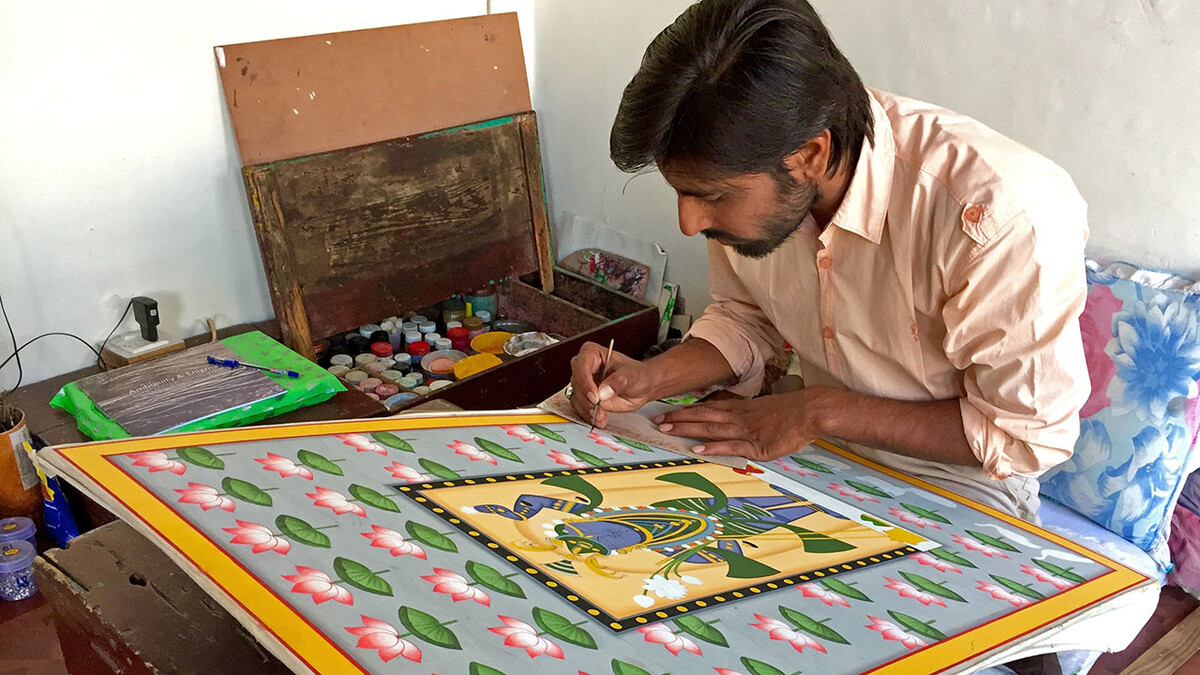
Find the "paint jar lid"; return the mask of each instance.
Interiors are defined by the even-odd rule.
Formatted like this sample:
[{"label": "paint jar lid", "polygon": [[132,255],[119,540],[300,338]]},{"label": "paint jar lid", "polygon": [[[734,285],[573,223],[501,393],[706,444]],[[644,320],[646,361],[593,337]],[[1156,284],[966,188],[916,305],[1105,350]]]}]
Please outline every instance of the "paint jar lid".
[{"label": "paint jar lid", "polygon": [[414,401],[421,397],[409,391],[403,391],[393,396],[389,396],[387,400],[382,403],[389,408],[397,408],[411,401]]},{"label": "paint jar lid", "polygon": [[388,369],[388,366],[381,361],[377,360],[361,366],[361,369],[366,371],[371,374],[377,376],[384,371]]},{"label": "paint jar lid", "polygon": [[371,345],[371,351],[376,357],[381,359],[392,356],[393,351],[391,344],[386,340],[386,336],[383,341],[377,341]]},{"label": "paint jar lid", "polygon": [[404,337],[406,343],[410,343],[422,340],[421,339],[421,333],[415,330],[406,332]]},{"label": "paint jar lid", "polygon": [[343,379],[350,383],[355,384],[359,383],[365,380],[369,377],[368,373],[360,370],[351,370],[343,375]]},{"label": "paint jar lid", "polygon": [[405,321],[400,325],[400,329],[407,334],[409,332],[419,331],[419,327],[418,324],[412,321]]},{"label": "paint jar lid", "polygon": [[381,379],[374,377],[369,377],[359,382],[357,386],[364,391],[372,391],[383,384]]},{"label": "paint jar lid", "polygon": [[429,388],[431,391],[435,391],[453,384],[453,380],[436,380],[430,383]]},{"label": "paint jar lid", "polygon": [[424,396],[429,394],[432,391],[430,387],[422,385],[423,386],[418,386],[413,389],[413,392],[420,396]]},{"label": "paint jar lid", "polygon": [[362,353],[355,357],[355,363],[360,366],[370,363],[377,360],[378,358],[375,354],[368,352],[366,353]]},{"label": "paint jar lid", "polygon": [[13,539],[30,539],[35,535],[36,527],[34,523],[31,519],[24,517],[10,517],[8,518],[0,519],[0,541],[7,541]]},{"label": "paint jar lid", "polygon": [[370,346],[370,341],[362,336],[360,335],[355,335],[347,340],[347,345],[351,352],[355,354],[362,353],[368,351]]},{"label": "paint jar lid", "polygon": [[342,377],[346,375],[350,370],[349,366],[341,365],[331,365],[327,370],[328,372],[337,377]]},{"label": "paint jar lid", "polygon": [[374,332],[381,330],[381,327],[377,324],[367,324],[359,327],[359,333],[361,337],[369,339]]},{"label": "paint jar lid", "polygon": [[335,354],[330,357],[330,362],[332,365],[345,366],[350,366],[354,364],[354,358],[348,354],[344,353],[338,353],[340,354]]},{"label": "paint jar lid", "polygon": [[467,339],[469,332],[467,328],[459,326],[460,327],[450,328],[447,332],[447,336],[452,340],[463,340]]},{"label": "paint jar lid", "polygon": [[432,343],[442,337],[441,333],[434,332],[426,333],[423,338],[427,342]]},{"label": "paint jar lid", "polygon": [[400,384],[406,388],[412,389],[422,384],[422,379],[420,375],[412,374],[401,379]]},{"label": "paint jar lid", "polygon": [[428,321],[428,319],[425,315],[415,314],[408,318],[408,321],[418,324]]},{"label": "paint jar lid", "polygon": [[384,383],[375,388],[374,393],[380,396],[381,399],[386,399],[398,393],[399,393],[399,388],[396,384]]},{"label": "paint jar lid", "polygon": [[448,321],[446,324],[447,333],[449,334],[452,329],[459,327],[463,325],[461,321]]},{"label": "paint jar lid", "polygon": [[478,317],[484,324],[490,324],[492,317],[491,312],[484,310],[474,312],[474,316]]},{"label": "paint jar lid", "polygon": [[431,321],[426,320],[418,324],[419,331],[424,334],[430,333],[436,331],[437,328],[435,323]]},{"label": "paint jar lid", "polygon": [[429,353],[431,349],[429,343],[422,340],[413,342],[408,345],[408,353],[413,356],[423,356]]},{"label": "paint jar lid", "polygon": [[450,350],[453,346],[453,341],[449,338],[439,338],[434,341],[434,349],[438,351],[445,351]]},{"label": "paint jar lid", "polygon": [[387,342],[389,339],[389,332],[381,329],[374,332],[368,337],[372,344],[380,342]]},{"label": "paint jar lid", "polygon": [[393,356],[379,359],[378,363],[380,363],[384,366],[384,370],[393,368],[395,361],[395,357]]},{"label": "paint jar lid", "polygon": [[467,329],[468,332],[482,330],[484,321],[477,315],[465,318],[462,326]]},{"label": "paint jar lid", "polygon": [[36,556],[36,548],[23,538],[0,543],[0,573],[8,574],[21,571],[31,567]]}]

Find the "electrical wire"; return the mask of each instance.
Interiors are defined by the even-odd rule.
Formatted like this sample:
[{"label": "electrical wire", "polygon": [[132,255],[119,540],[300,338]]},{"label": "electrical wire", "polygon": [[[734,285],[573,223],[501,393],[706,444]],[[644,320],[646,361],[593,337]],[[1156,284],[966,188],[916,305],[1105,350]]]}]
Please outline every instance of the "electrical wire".
[{"label": "electrical wire", "polygon": [[108,335],[101,344],[99,351],[96,352],[97,358],[97,366],[100,371],[107,372],[107,364],[104,363],[101,355],[108,341],[124,321],[132,305],[132,298],[131,298],[118,321]]}]

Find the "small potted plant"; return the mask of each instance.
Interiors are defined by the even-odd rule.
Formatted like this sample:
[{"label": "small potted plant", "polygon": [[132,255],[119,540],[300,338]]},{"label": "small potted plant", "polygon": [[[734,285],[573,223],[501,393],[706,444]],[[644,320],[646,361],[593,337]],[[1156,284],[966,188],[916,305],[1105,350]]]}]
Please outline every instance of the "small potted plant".
[{"label": "small potted plant", "polygon": [[39,501],[38,478],[31,461],[25,451],[24,444],[32,440],[22,411],[9,403],[7,396],[0,391],[0,516],[15,515],[26,515],[34,509]]}]

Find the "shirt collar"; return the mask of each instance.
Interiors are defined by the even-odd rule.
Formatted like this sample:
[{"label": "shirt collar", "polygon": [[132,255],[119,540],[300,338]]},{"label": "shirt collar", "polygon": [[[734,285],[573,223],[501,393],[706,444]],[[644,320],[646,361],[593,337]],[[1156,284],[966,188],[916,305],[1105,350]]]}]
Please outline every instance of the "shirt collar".
[{"label": "shirt collar", "polygon": [[[841,204],[831,220],[830,225],[857,234],[877,245],[881,241],[889,201],[895,161],[895,144],[890,122],[885,110],[870,91],[868,91],[873,119],[874,145],[864,141],[851,182]],[[821,237],[826,244],[830,227]]]}]

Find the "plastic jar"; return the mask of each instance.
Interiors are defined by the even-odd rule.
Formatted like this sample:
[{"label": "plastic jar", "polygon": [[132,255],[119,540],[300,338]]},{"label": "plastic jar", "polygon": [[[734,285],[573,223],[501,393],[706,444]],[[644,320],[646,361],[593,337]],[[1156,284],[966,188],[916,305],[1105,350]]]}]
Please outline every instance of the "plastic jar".
[{"label": "plastic jar", "polygon": [[411,359],[411,364],[413,368],[419,367],[422,358],[430,353],[431,349],[430,344],[422,340],[408,344],[408,353]]},{"label": "plastic jar", "polygon": [[464,327],[456,327],[448,330],[447,335],[451,342],[451,348],[458,351],[466,352],[469,348],[469,331]]},{"label": "plastic jar", "polygon": [[475,312],[474,316],[476,316],[482,321],[484,332],[491,331],[491,326],[493,314],[489,311],[484,310]]},{"label": "plastic jar", "polygon": [[0,599],[7,601],[18,601],[34,596],[38,591],[33,571],[33,563],[36,556],[36,547],[23,539],[0,543]]},{"label": "plastic jar", "polygon": [[463,327],[467,329],[468,333],[468,341],[473,339],[484,332],[483,321],[479,316],[472,316],[466,318],[463,323]]},{"label": "plastic jar", "polygon": [[22,540],[26,541],[36,548],[36,527],[34,523],[31,519],[19,516],[0,519],[0,543],[7,543],[11,541]]},{"label": "plastic jar", "polygon": [[495,287],[489,286],[485,288],[471,293],[464,298],[471,308],[471,314],[476,315],[481,312],[486,312],[490,315],[495,313],[497,309],[497,301]]}]

